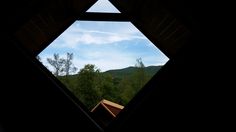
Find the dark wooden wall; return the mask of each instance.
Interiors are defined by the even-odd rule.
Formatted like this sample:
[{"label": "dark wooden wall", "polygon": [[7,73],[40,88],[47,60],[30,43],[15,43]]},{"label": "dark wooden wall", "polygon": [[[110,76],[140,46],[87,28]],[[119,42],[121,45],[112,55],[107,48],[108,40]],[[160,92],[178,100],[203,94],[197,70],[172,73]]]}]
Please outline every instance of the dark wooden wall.
[{"label": "dark wooden wall", "polygon": [[[178,1],[170,0],[110,0],[114,5],[159,48],[171,59],[152,80],[147,85],[127,106],[118,117],[105,131],[131,131],[138,130],[153,131],[172,130],[176,131],[209,130],[222,128],[222,125],[216,116],[217,112],[213,107],[218,101],[216,97],[211,95],[215,92],[210,85],[217,84],[212,70],[211,57],[205,47],[207,44],[202,36],[198,31],[203,29],[198,22],[204,19],[196,16],[193,12],[201,10],[201,6],[197,9],[192,3],[182,0]],[[102,131],[83,109],[83,105],[63,90],[63,86],[36,61],[35,56],[52,41],[72,23],[80,17],[81,13],[87,10],[96,0],[54,0],[36,0],[30,1],[24,0],[22,1],[9,1],[0,5],[7,8],[1,8],[1,23],[1,61],[0,114],[0,131],[20,131],[24,132],[41,131],[64,131],[68,132],[77,131]],[[214,81],[209,81],[210,77]]]}]

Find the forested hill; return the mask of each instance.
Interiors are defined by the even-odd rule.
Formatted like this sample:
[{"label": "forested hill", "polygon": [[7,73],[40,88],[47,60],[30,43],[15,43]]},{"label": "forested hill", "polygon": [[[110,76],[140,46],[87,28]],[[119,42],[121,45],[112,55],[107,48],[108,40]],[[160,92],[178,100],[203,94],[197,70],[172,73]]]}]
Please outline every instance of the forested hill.
[{"label": "forested hill", "polygon": [[[128,68],[118,69],[113,70],[109,70],[103,73],[105,74],[109,74],[113,76],[113,77],[117,77],[121,78],[128,75],[132,75],[137,69],[137,67],[126,67]],[[156,72],[160,70],[162,66],[149,66],[144,68],[145,72],[148,76],[153,76]]]},{"label": "forested hill", "polygon": [[151,66],[139,68],[137,67],[129,67],[121,69],[111,70],[105,72],[101,72],[95,68],[95,65],[88,64],[82,69],[77,73],[79,74],[64,76],[58,76],[58,79],[62,81],[67,87],[70,91],[74,93],[76,97],[78,97],[80,101],[84,103],[87,108],[91,110],[101,99],[107,99],[125,106],[135,95],[152,77],[152,76],[158,72],[162,66]]}]

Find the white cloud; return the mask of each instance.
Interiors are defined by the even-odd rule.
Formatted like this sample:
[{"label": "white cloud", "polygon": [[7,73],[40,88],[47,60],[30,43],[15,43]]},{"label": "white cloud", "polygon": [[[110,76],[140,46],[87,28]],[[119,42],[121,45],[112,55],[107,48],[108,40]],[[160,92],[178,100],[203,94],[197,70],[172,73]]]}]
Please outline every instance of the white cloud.
[{"label": "white cloud", "polygon": [[[81,28],[80,26],[75,23],[69,28],[54,41],[53,43],[57,43],[58,44],[53,44],[54,47],[61,47],[74,48],[78,45],[83,44],[97,44],[101,45],[106,44],[112,44],[123,41],[128,41],[136,39],[145,39],[145,38],[137,29],[129,27],[129,28],[126,26],[131,26],[131,24],[130,23],[126,24],[123,23],[123,24],[119,26],[115,25],[113,31],[115,32],[109,32],[110,28],[106,28],[104,25],[103,28],[107,30],[108,31],[101,31],[97,30],[85,29]],[[101,23],[98,23],[94,22],[94,25],[92,26],[96,27],[97,23],[99,25]],[[109,23],[109,26],[113,25],[111,24],[113,23]]]},{"label": "white cloud", "polygon": [[[104,52],[102,51],[98,51],[84,52],[82,53],[83,57],[81,57],[74,56],[73,63],[78,69],[78,71],[85,66],[83,65],[90,64],[95,64],[102,72],[113,69],[118,69],[125,68],[129,66],[134,66],[138,57],[136,56],[132,53],[128,54],[129,53],[123,53],[115,50],[111,50],[111,51]],[[144,56],[143,55],[142,60],[145,65],[145,66],[156,65],[161,65],[165,64],[168,60],[168,58],[167,57],[149,56]],[[55,70],[53,68],[49,63],[48,65],[46,58],[51,58],[54,56],[50,55],[45,55],[41,56],[43,64],[51,71]],[[65,58],[65,55],[63,54],[59,56]],[[85,56],[86,56],[86,58],[82,58]]]},{"label": "white cloud", "polygon": [[[156,48],[151,42],[145,41],[139,41],[147,39],[130,23],[122,23],[92,22],[79,22],[77,21],[71,26],[52,43],[40,56],[42,59],[43,64],[47,66],[50,70],[53,70],[51,66],[47,63],[46,58],[52,58],[54,53],[59,53],[61,57],[65,57],[66,52],[74,52],[74,65],[79,69],[83,68],[85,64],[94,64],[103,71],[113,69],[117,69],[124,68],[130,66],[134,66],[137,58],[142,57],[145,66],[154,65],[159,65],[164,63],[169,59],[162,54],[158,53],[154,50],[144,51],[149,48]],[[116,46],[124,41],[130,41],[134,47],[129,47],[132,45],[126,45]],[[145,46],[149,47],[145,50]],[[142,47],[143,44],[148,44]],[[131,50],[125,50],[129,48]]]},{"label": "white cloud", "polygon": [[[124,68],[130,66],[134,66],[136,62],[135,57],[133,54],[134,53],[124,53],[121,51],[114,49],[112,49],[108,51],[98,50],[96,52],[96,49],[87,49],[89,50],[84,50],[80,52],[80,54],[74,54],[73,64],[78,68],[78,70],[84,67],[84,65],[89,64],[94,64],[102,71],[106,71],[112,69],[117,69]],[[54,71],[53,67],[49,64],[48,63],[46,58],[53,58],[53,54],[40,54],[41,60],[44,65],[51,71]],[[60,54],[60,57],[65,58],[65,54]]]},{"label": "white cloud", "polygon": [[163,55],[164,56],[157,55],[155,56],[143,56],[142,59],[145,66],[155,66],[167,64],[165,63],[169,60],[168,57],[167,57]]},{"label": "white cloud", "polygon": [[[86,56],[90,58],[88,59],[75,58],[74,63],[78,68],[79,69],[83,68],[85,64],[94,64],[102,71],[106,71],[112,69],[117,69],[124,68],[130,66],[134,66],[135,62],[135,61],[132,56],[133,55],[113,54],[112,52],[108,52],[104,53],[104,54],[100,52],[101,53],[96,53],[92,55],[88,56]],[[96,57],[93,57],[94,56]]]}]

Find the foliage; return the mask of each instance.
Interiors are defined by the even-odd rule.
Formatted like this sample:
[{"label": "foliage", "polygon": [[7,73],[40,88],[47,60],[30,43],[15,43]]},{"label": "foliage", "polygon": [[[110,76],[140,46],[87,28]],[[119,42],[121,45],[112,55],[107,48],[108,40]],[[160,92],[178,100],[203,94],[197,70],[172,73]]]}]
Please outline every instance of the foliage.
[{"label": "foliage", "polygon": [[91,64],[86,64],[83,68],[79,70],[78,74],[70,75],[73,70],[73,65],[72,61],[73,57],[73,54],[67,53],[67,58],[61,61],[58,54],[54,54],[54,58],[51,62],[55,68],[62,62],[62,67],[57,69],[59,69],[59,71],[63,71],[65,76],[57,76],[59,80],[61,80],[74,95],[90,110],[102,99],[107,99],[114,102],[118,103],[122,105],[126,105],[135,95],[151,78],[162,66],[152,66],[146,67],[143,63],[141,58],[137,59],[135,66],[117,70],[113,70],[107,71],[102,73],[95,65]]},{"label": "foliage", "polygon": [[136,71],[133,75],[133,87],[136,89],[134,89],[136,94],[136,92],[137,92],[147,83],[148,79],[144,69],[145,67],[143,63],[141,58],[140,58],[135,61],[137,61],[136,65],[135,63]]},{"label": "foliage", "polygon": [[94,106],[97,105],[95,104],[101,100],[100,96],[101,92],[100,94],[99,78],[100,70],[95,67],[95,65],[88,64],[86,65],[85,65],[83,69],[80,70],[78,74],[79,74],[78,79],[78,85],[77,85],[79,96],[78,96],[81,101],[90,109]]}]

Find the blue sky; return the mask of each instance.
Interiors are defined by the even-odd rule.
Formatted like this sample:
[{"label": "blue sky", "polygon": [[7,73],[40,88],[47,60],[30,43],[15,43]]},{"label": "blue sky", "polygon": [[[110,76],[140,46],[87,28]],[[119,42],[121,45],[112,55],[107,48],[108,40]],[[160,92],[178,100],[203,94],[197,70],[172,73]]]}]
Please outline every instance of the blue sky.
[{"label": "blue sky", "polygon": [[46,65],[52,71],[52,67],[47,63],[46,58],[52,58],[54,53],[58,53],[61,57],[65,57],[67,52],[74,54],[73,64],[79,69],[83,68],[85,64],[94,64],[102,71],[113,69],[119,69],[124,68],[130,66],[134,66],[136,62],[136,59],[141,58],[145,66],[156,65],[161,65],[165,64],[168,60],[168,58],[153,44],[130,22],[107,22],[85,21],[76,21],[44,50],[39,54],[44,65]]},{"label": "blue sky", "polygon": [[120,11],[115,7],[107,0],[98,0],[93,6],[89,8],[87,12],[109,12],[116,13],[120,13]]}]

